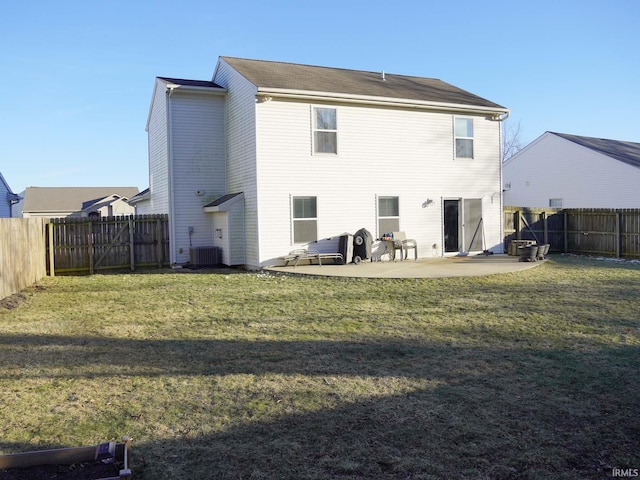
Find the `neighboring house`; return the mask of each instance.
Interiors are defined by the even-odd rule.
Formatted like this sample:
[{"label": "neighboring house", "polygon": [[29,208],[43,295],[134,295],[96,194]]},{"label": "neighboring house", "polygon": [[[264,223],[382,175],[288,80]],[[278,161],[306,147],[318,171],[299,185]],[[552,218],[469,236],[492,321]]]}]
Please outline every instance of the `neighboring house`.
[{"label": "neighboring house", "polygon": [[211,82],[157,77],[147,124],[149,146],[150,196],[147,201],[150,213],[168,213],[170,228],[170,259],[173,264],[188,263],[190,246],[221,246],[223,264],[258,268],[278,262],[278,257],[314,241],[366,228],[377,238],[390,231],[404,231],[418,242],[419,257],[485,251],[502,252],[502,231],[500,122],[509,113],[506,108],[437,79],[256,60],[220,57]]},{"label": "neighboring house", "polygon": [[22,212],[22,217],[38,217],[55,218],[72,216],[77,217],[91,217],[118,216],[135,214],[135,208],[127,203],[128,198],[138,194],[138,187],[28,187],[25,191]]},{"label": "neighboring house", "polygon": [[127,203],[135,208],[136,215],[143,215],[152,213],[150,209],[151,205],[150,198],[151,197],[149,187],[128,199]]},{"label": "neighboring house", "polygon": [[7,218],[12,217],[12,206],[18,202],[19,202],[20,198],[17,194],[14,194],[4,178],[0,172],[0,218]]},{"label": "neighboring house", "polygon": [[587,208],[640,208],[640,143],[603,139],[550,132],[546,132],[504,163],[503,170],[504,205],[528,207]]}]

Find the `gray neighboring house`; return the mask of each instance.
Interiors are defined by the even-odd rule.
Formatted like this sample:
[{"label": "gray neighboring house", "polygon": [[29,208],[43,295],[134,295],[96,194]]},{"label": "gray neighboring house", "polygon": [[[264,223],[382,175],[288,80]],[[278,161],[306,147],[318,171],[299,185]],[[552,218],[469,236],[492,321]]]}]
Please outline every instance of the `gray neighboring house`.
[{"label": "gray neighboring house", "polygon": [[66,217],[113,216],[130,215],[135,214],[135,208],[127,203],[128,199],[138,194],[138,187],[27,187],[24,194],[24,199],[22,207],[22,214],[24,218],[34,217],[57,218]]},{"label": "gray neighboring house", "polygon": [[503,164],[503,177],[504,205],[536,208],[640,208],[640,143],[582,136],[551,132],[546,132]]},{"label": "gray neighboring house", "polygon": [[0,172],[0,218],[7,218],[12,217],[12,206],[19,202],[20,198],[18,194],[13,193],[11,189],[4,178]]}]

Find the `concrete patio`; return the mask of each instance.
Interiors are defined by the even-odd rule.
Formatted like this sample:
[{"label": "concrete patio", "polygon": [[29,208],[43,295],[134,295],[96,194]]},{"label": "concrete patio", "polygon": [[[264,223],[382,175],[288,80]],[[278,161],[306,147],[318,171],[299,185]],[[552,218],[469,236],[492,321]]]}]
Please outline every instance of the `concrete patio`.
[{"label": "concrete patio", "polygon": [[363,278],[437,278],[467,276],[478,276],[516,272],[538,266],[547,260],[535,262],[520,262],[518,256],[498,255],[474,255],[472,256],[460,256],[398,261],[384,261],[376,262],[364,261],[359,264],[335,265],[329,261],[321,266],[316,264],[310,265],[268,267],[264,270],[292,274]]}]

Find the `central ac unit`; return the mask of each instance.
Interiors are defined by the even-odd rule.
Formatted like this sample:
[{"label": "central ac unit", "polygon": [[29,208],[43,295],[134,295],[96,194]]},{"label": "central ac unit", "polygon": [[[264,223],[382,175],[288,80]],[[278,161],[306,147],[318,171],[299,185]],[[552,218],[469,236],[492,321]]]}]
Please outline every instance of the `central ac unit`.
[{"label": "central ac unit", "polygon": [[208,246],[204,247],[190,247],[190,265],[197,267],[212,267],[220,264],[220,248],[216,246]]}]

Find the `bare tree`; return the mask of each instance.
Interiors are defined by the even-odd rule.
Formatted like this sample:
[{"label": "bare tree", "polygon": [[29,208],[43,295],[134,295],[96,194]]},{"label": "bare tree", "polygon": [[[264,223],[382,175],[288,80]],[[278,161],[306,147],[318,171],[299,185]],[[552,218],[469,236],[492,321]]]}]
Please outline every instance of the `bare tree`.
[{"label": "bare tree", "polygon": [[514,124],[507,120],[503,124],[502,149],[502,162],[506,161],[525,147],[525,142],[522,137],[523,130],[520,121],[516,124]]}]

